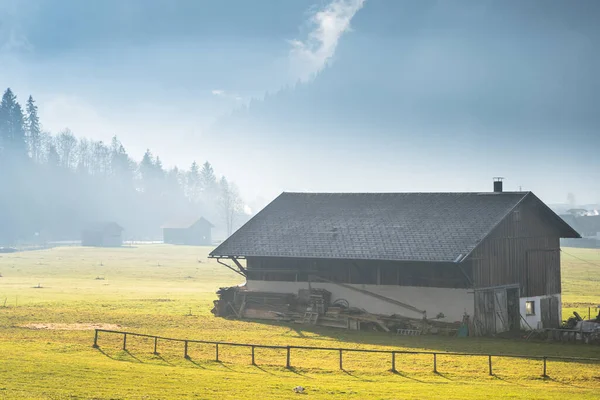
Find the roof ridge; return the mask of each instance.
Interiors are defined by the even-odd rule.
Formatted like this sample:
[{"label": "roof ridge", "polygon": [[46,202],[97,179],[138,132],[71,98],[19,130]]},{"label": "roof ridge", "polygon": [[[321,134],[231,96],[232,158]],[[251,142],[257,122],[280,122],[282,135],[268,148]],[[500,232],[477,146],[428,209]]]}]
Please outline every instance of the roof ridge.
[{"label": "roof ridge", "polygon": [[492,192],[475,192],[477,191],[469,192],[399,192],[314,192],[284,191],[280,194],[307,195],[397,195],[402,194],[404,195],[409,194],[444,195],[487,195],[485,194],[494,195],[504,195],[508,194],[513,195],[522,195],[523,197],[532,192],[530,191],[514,191]]}]

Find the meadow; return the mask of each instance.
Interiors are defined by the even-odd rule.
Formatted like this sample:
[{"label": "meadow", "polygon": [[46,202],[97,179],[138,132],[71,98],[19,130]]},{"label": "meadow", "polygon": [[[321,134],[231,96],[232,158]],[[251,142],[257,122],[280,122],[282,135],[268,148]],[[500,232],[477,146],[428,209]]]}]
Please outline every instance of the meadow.
[{"label": "meadow", "polygon": [[[161,245],[141,245],[116,249],[67,247],[0,255],[0,398],[15,399],[256,399],[287,399],[297,395],[309,398],[398,399],[442,398],[447,399],[496,398],[560,399],[565,398],[599,398],[600,366],[596,363],[548,362],[548,378],[541,378],[541,361],[498,358],[494,360],[494,377],[487,374],[487,358],[438,356],[438,375],[432,372],[431,356],[421,355],[397,355],[397,373],[391,373],[389,355],[350,353],[344,357],[344,371],[339,370],[337,353],[294,350],[291,370],[285,369],[285,351],[259,349],[256,353],[256,366],[251,365],[249,349],[228,347],[220,348],[220,362],[214,362],[215,346],[190,344],[189,359],[183,358],[183,344],[160,342],[158,355],[153,355],[153,341],[142,338],[128,338],[127,351],[122,351],[122,336],[99,334],[99,349],[92,348],[95,326],[170,337],[262,344],[384,349],[567,356],[600,358],[600,347],[491,338],[407,337],[375,332],[361,332],[215,318],[210,312],[217,288],[243,282],[241,277],[207,258],[210,248]],[[600,250],[565,249],[562,255],[564,319],[575,310],[587,317],[588,307],[600,305]],[[291,390],[299,384],[305,388],[305,394],[296,394]]]}]

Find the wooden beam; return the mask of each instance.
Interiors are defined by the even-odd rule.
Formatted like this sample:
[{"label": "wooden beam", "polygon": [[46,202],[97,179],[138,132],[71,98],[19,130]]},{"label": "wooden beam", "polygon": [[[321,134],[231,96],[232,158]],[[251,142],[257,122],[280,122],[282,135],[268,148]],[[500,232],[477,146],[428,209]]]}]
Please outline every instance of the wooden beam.
[{"label": "wooden beam", "polygon": [[[412,311],[418,313],[425,315],[426,311],[418,309],[413,306],[379,294],[366,290],[357,288],[353,286],[346,284],[331,281],[327,279],[321,277],[315,276],[311,276],[314,281],[320,281],[333,284],[368,295],[389,303],[395,304]],[[309,277],[309,283],[311,280]]]},{"label": "wooden beam", "polygon": [[471,279],[463,268],[461,264],[459,263],[455,264],[457,265],[459,269],[466,279],[470,287],[473,287],[473,283]]},{"label": "wooden beam", "polygon": [[242,276],[246,277],[245,270],[244,268],[244,273],[240,271],[239,271],[232,267],[220,261],[220,258],[217,258],[217,263],[218,263],[224,266],[238,274]]}]

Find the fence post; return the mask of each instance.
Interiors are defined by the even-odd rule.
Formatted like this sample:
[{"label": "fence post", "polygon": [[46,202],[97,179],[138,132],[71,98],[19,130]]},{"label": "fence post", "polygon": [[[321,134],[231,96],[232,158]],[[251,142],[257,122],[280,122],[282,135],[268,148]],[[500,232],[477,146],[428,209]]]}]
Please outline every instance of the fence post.
[{"label": "fence post", "polygon": [[158,355],[157,348],[157,343],[158,337],[155,337],[154,340],[154,350],[153,354],[156,355]]},{"label": "fence post", "polygon": [[189,359],[190,357],[188,355],[188,343],[187,339],[184,343],[184,357],[185,359]]},{"label": "fence post", "polygon": [[291,361],[290,359],[291,353],[289,344],[287,347],[286,364],[286,368],[289,369],[291,368]]},{"label": "fence post", "polygon": [[392,353],[392,367],[391,371],[395,373],[396,371],[397,373],[396,368],[396,363],[395,356],[396,354],[393,350]]},{"label": "fence post", "polygon": [[545,355],[543,358],[543,375],[541,375],[545,378],[548,377],[547,372],[547,358]]},{"label": "fence post", "polygon": [[216,343],[215,352],[215,361],[218,362],[219,362],[219,343]]},{"label": "fence post", "polygon": [[339,349],[339,364],[340,370],[343,370],[343,362],[342,353],[342,349]]},{"label": "fence post", "polygon": [[251,346],[252,360],[252,365],[256,365],[255,362],[255,346]]},{"label": "fence post", "polygon": [[95,333],[94,340],[93,348],[97,348],[99,347],[97,343],[98,339],[98,329],[95,329]]},{"label": "fence post", "polygon": [[491,355],[487,356],[490,358],[488,359],[489,365],[489,375],[491,376],[493,375],[492,362],[492,357]]},{"label": "fence post", "polygon": [[434,373],[438,373],[437,368],[437,354],[435,353],[433,353],[433,371]]},{"label": "fence post", "polygon": [[124,333],[123,344],[123,350],[126,351],[127,334],[128,333]]}]

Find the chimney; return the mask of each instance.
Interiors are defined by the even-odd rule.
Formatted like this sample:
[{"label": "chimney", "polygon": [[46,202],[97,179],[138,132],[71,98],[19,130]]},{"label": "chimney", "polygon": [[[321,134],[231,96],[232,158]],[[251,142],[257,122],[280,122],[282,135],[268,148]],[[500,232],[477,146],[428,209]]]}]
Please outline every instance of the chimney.
[{"label": "chimney", "polygon": [[502,193],[503,191],[503,177],[494,177],[494,186],[493,184],[494,192],[497,193]]}]

